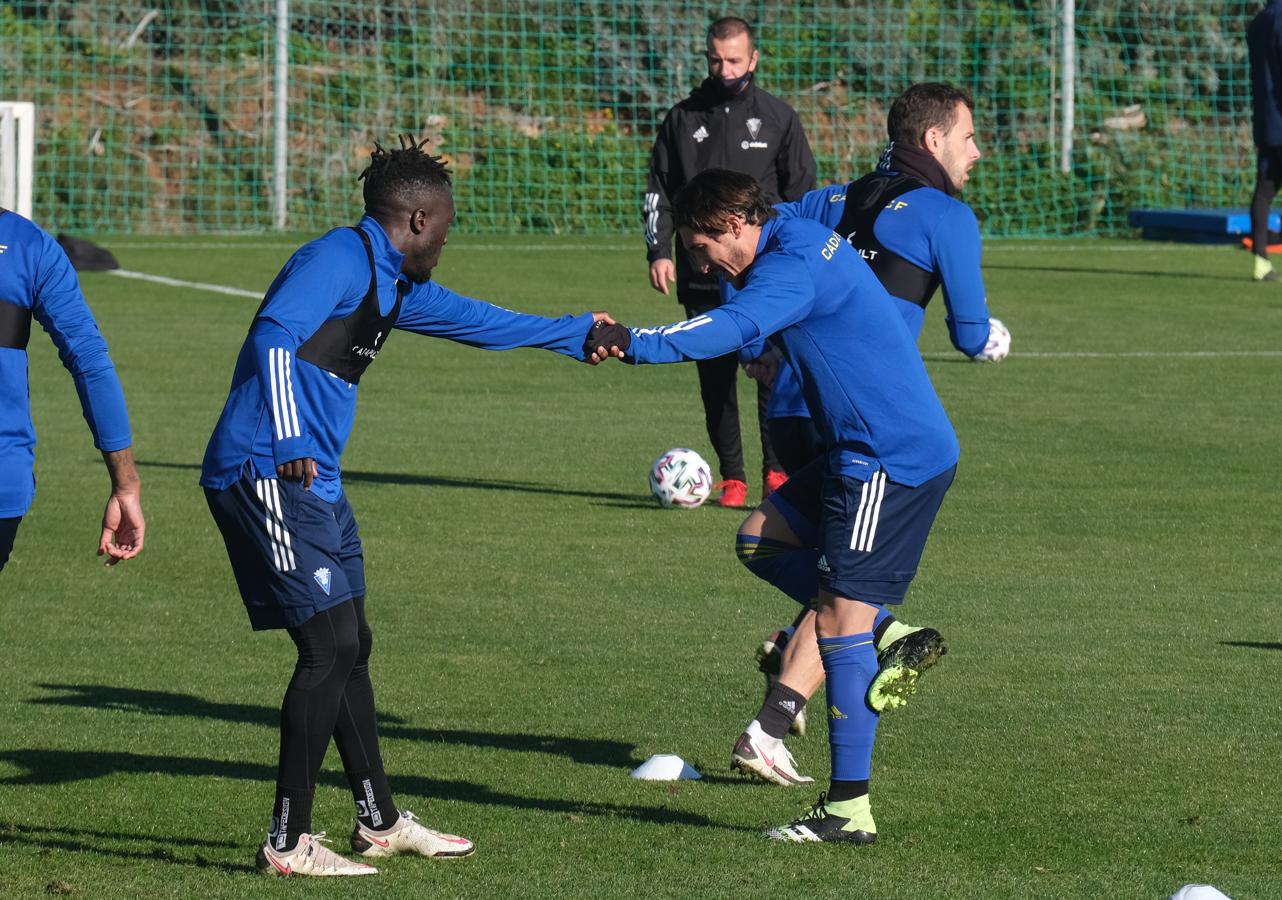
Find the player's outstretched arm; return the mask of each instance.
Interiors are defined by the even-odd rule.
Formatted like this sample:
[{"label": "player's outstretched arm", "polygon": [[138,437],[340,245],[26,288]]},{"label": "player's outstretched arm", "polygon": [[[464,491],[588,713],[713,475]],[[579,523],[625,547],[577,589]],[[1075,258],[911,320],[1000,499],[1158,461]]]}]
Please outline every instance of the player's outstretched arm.
[{"label": "player's outstretched arm", "polygon": [[138,555],[144,547],[145,522],[140,501],[140,480],[135,468],[131,447],[102,453],[112,484],[112,489],[103,514],[101,535],[97,555],[109,557],[105,564],[110,567],[125,559],[130,559]]},{"label": "player's outstretched arm", "polygon": [[610,318],[603,312],[568,315],[553,318],[506,309],[489,302],[465,297],[429,281],[414,285],[406,296],[395,327],[400,330],[446,339],[486,350],[507,350],[521,348],[542,348],[579,360],[583,359],[582,350],[583,334],[596,321]]}]

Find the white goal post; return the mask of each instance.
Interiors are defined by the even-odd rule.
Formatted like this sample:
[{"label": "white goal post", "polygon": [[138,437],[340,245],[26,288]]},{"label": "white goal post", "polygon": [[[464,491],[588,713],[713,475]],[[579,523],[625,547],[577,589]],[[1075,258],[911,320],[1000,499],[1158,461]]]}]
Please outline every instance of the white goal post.
[{"label": "white goal post", "polygon": [[9,101],[0,101],[0,206],[14,211],[27,218],[32,219],[32,202],[35,118],[35,108],[33,102]]}]

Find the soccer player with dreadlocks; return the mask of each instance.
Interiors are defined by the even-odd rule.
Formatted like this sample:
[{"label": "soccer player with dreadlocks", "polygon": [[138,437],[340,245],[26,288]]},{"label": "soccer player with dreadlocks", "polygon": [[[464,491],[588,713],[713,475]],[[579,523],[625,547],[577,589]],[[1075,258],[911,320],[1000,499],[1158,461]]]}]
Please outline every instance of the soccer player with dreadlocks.
[{"label": "soccer player with dreadlocks", "polygon": [[448,169],[417,142],[402,137],[400,149],[376,148],[363,175],[365,214],[356,226],[338,228],[298,249],[270,286],[239,354],[227,402],[207,448],[201,479],[211,512],[223,536],[239,590],[254,630],[285,628],[298,649],[297,662],[282,703],[277,787],[270,831],[257,856],[258,867],[269,873],[331,876],[375,874],[373,866],[351,861],[324,846],[311,824],[312,801],[319,770],[331,737],[337,745],[357,809],[351,848],[366,858],[408,853],[443,859],[472,854],[472,841],[430,829],[395,804],[380,755],[369,665],[372,635],[365,616],[366,588],[358,527],[341,485],[339,461],[353,425],[358,383],[394,328],[448,339],[490,350],[537,346],[579,359],[585,333],[604,313],[548,318],[518,313],[456,294],[430,281],[455,213]]}]

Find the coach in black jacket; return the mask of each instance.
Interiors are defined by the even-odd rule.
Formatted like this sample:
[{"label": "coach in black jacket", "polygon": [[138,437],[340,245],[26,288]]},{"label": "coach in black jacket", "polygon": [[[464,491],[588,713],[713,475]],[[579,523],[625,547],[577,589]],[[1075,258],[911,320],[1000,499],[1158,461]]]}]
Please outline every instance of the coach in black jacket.
[{"label": "coach in black jacket", "polygon": [[[755,86],[752,78],[759,60],[750,26],[743,19],[728,17],[711,24],[707,37],[708,78],[685,99],[669,111],[661,127],[652,152],[644,212],[650,281],[654,289],[668,295],[668,283],[676,281],[678,298],[690,318],[720,304],[717,278],[696,272],[678,241],[674,268],[671,199],[690,178],[708,168],[724,168],[751,175],[759,181],[772,203],[795,200],[815,185],[815,163],[798,116],[790,106]],[[708,434],[716,452],[724,488],[719,502],[727,507],[745,505],[746,483],[736,395],[737,358],[729,356],[697,363]],[[758,387],[758,409],[766,484],[763,495],[784,480],[769,443],[764,417],[769,388]]]}]

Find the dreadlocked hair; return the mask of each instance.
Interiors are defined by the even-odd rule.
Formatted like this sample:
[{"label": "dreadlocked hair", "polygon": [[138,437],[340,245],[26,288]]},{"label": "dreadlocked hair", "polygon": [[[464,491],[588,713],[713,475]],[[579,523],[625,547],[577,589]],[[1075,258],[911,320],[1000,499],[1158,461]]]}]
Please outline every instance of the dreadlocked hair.
[{"label": "dreadlocked hair", "polygon": [[387,150],[376,141],[369,165],[357,179],[363,181],[363,198],[367,210],[373,210],[416,205],[424,193],[449,190],[451,182],[451,174],[442,159],[421,149],[428,143],[427,139],[420,141],[410,134],[398,135],[400,149]]}]

